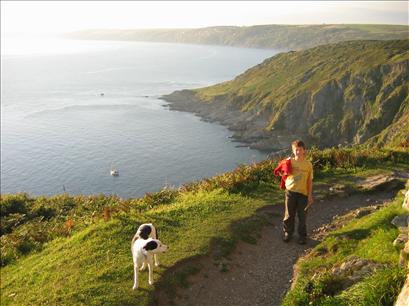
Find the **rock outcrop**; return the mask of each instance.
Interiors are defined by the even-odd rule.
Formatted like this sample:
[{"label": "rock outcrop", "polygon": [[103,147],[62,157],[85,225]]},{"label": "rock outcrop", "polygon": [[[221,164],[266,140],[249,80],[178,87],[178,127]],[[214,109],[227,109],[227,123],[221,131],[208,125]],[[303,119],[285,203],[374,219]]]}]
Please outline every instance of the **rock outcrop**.
[{"label": "rock outcrop", "polygon": [[362,280],[366,276],[370,275],[376,271],[384,268],[384,265],[376,262],[357,257],[358,256],[353,256],[341,264],[336,266],[332,268],[331,272],[334,277],[342,280],[342,290],[343,290]]}]

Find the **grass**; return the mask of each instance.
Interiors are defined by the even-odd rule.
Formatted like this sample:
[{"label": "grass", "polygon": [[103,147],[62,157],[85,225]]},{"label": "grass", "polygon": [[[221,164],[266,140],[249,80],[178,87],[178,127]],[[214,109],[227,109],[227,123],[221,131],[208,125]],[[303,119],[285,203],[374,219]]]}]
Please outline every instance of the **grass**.
[{"label": "grass", "polygon": [[[390,223],[393,217],[404,212],[402,207],[403,195],[398,195],[394,202],[374,213],[359,219],[354,220],[340,229],[333,232],[308,255],[299,263],[299,275],[296,285],[286,296],[283,302],[283,306],[290,305],[393,305],[396,298],[404,282],[406,275],[405,269],[398,266],[399,258],[399,251],[395,249],[392,243],[397,236],[399,230]],[[359,282],[344,290],[328,290],[328,288],[336,288],[336,285],[340,280],[330,274],[331,269],[345,261],[353,255],[379,263],[384,264],[384,268],[376,271]],[[311,277],[318,271],[319,277]]]},{"label": "grass", "polygon": [[[209,255],[218,264],[231,253],[238,240],[256,243],[261,229],[268,221],[265,215],[257,213],[258,208],[273,204],[278,205],[283,203],[283,192],[277,188],[278,180],[271,175],[275,161],[265,161],[258,164],[241,166],[234,171],[216,177],[185,185],[178,189],[165,189],[155,194],[146,194],[143,198],[126,200],[114,197],[95,196],[89,197],[62,195],[51,197],[31,198],[27,195],[2,195],[1,208],[2,230],[5,223],[12,224],[2,235],[2,258],[5,250],[16,252],[15,257],[4,263],[1,269],[1,305],[47,305],[51,304],[68,305],[148,305],[154,303],[156,297],[155,292],[159,290],[172,297],[175,293],[175,287],[188,285],[187,277],[196,273],[202,268],[196,259]],[[311,155],[317,167],[315,184],[327,186],[348,180],[348,185],[369,174],[390,173],[392,169],[408,171],[407,154],[389,161],[374,162],[366,152],[361,150],[360,159],[353,159],[355,164],[351,165],[350,160],[339,157],[345,155],[326,153]],[[139,224],[150,221],[159,229],[159,238],[170,247],[170,251],[161,257],[161,267],[155,270],[156,287],[148,286],[146,272],[140,273],[140,290],[131,291],[133,276],[130,242]],[[391,239],[392,235],[389,231],[365,238],[382,250],[382,239]],[[28,240],[39,244],[35,247],[24,253],[18,253],[14,246]],[[363,224],[363,231],[372,230],[383,221],[373,220]],[[383,251],[379,260],[389,261],[395,256],[393,252]],[[370,249],[361,248],[361,256],[375,256]],[[390,159],[398,153],[380,152]],[[67,227],[67,220],[72,220],[73,227]],[[326,165],[334,164],[332,171]],[[38,229],[42,229],[43,236],[38,234]],[[19,223],[13,223],[17,217]]]},{"label": "grass", "polygon": [[[155,271],[156,281],[166,271],[165,267],[175,266],[182,259],[209,254],[212,243],[215,258],[226,256],[231,250],[236,239],[240,236],[251,237],[246,240],[255,239],[250,235],[255,227],[260,227],[264,224],[258,220],[247,226],[236,226],[232,236],[229,228],[232,223],[252,215],[256,209],[264,205],[264,201],[247,198],[240,195],[229,194],[222,190],[218,189],[210,192],[186,193],[176,203],[156,207],[145,214],[142,218],[136,214],[119,214],[112,220],[108,222],[101,221],[67,238],[61,238],[46,244],[41,252],[21,259],[16,265],[11,264],[2,269],[2,304],[22,305],[27,304],[76,304],[83,303],[88,305],[107,304],[127,305],[131,304],[145,305],[151,302],[153,289],[147,285],[147,273],[141,273],[140,291],[132,292],[132,263],[130,251],[130,240],[139,224],[148,220],[156,225],[160,230],[160,239],[169,245],[171,252],[161,257],[163,267]],[[166,285],[183,284],[186,277],[179,274],[167,275]]]}]

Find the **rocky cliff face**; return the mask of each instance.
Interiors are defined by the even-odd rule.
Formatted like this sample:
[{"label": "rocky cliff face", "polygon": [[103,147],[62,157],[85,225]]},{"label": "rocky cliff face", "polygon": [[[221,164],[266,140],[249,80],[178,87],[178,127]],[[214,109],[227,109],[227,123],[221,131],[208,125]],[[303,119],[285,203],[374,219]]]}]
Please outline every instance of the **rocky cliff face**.
[{"label": "rocky cliff face", "polygon": [[[331,146],[339,144],[360,144],[377,135],[408,112],[407,105],[409,78],[409,61],[404,61],[399,63],[383,65],[370,70],[366,73],[352,75],[348,73],[337,79],[331,79],[315,92],[307,92],[295,98],[285,105],[283,110],[272,126],[290,131],[294,134],[307,137],[315,143],[324,146]],[[301,120],[299,124],[293,123]],[[402,106],[402,112],[399,111]]]},{"label": "rocky cliff face", "polygon": [[[248,143],[251,147],[263,150],[278,150],[287,147],[294,138],[301,138],[309,143],[323,147],[340,145],[361,144],[367,142],[383,145],[390,142],[396,138],[400,141],[409,139],[409,57],[409,41],[400,42],[392,52],[388,54],[388,45],[374,43],[369,51],[377,54],[382,59],[371,64],[366,63],[360,66],[358,61],[365,61],[365,58],[338,61],[333,57],[348,56],[345,50],[339,53],[339,49],[354,46],[349,52],[359,52],[359,43],[350,43],[346,46],[338,45],[325,52],[325,56],[319,56],[319,66],[315,60],[303,67],[302,71],[297,71],[282,78],[280,69],[296,69],[290,65],[298,65],[305,55],[281,54],[249,70],[231,82],[203,89],[177,91],[162,98],[170,102],[170,109],[194,112],[207,120],[216,121],[228,126],[234,132],[233,137]],[[319,46],[308,52],[320,53]],[[283,68],[273,62],[285,63]],[[271,80],[266,87],[266,78]],[[245,90],[256,86],[255,90]],[[274,78],[280,78],[279,84]],[[381,48],[383,53],[377,53]],[[247,86],[251,81],[252,87]]]}]

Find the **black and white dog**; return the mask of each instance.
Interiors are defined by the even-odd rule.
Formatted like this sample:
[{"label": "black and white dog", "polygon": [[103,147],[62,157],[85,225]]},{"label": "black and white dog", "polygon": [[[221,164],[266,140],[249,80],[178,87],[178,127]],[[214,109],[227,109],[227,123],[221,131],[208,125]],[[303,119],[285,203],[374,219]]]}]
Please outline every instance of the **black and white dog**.
[{"label": "black and white dog", "polygon": [[[132,244],[138,239],[142,239],[146,240],[150,238],[154,239],[158,239],[158,234],[156,229],[153,225],[152,223],[146,223],[141,225],[140,225],[137,231],[132,240]],[[158,257],[155,253],[154,256],[155,266],[159,266],[159,262]],[[140,268],[142,270],[146,267],[144,266]]]},{"label": "black and white dog", "polygon": [[134,290],[138,288],[138,269],[144,270],[147,264],[149,273],[149,284],[152,285],[153,283],[153,263],[155,260],[155,266],[160,265],[156,254],[165,252],[167,250],[167,246],[161,243],[157,238],[157,233],[155,227],[151,224],[143,224],[138,228],[137,232],[133,238],[131,244],[131,248],[133,260],[134,268],[134,283],[133,288]]}]

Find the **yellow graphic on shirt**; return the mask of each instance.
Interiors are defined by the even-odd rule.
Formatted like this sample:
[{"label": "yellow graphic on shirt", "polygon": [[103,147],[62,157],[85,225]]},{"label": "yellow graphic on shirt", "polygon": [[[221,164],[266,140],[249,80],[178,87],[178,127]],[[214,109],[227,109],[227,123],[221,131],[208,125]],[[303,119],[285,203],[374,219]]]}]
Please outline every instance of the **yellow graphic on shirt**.
[{"label": "yellow graphic on shirt", "polygon": [[301,161],[297,161],[293,159],[291,161],[291,166],[292,170],[291,175],[289,175],[286,181],[286,189],[294,192],[298,192],[308,196],[308,181],[310,177],[313,178],[313,171],[311,162],[307,160]]}]

